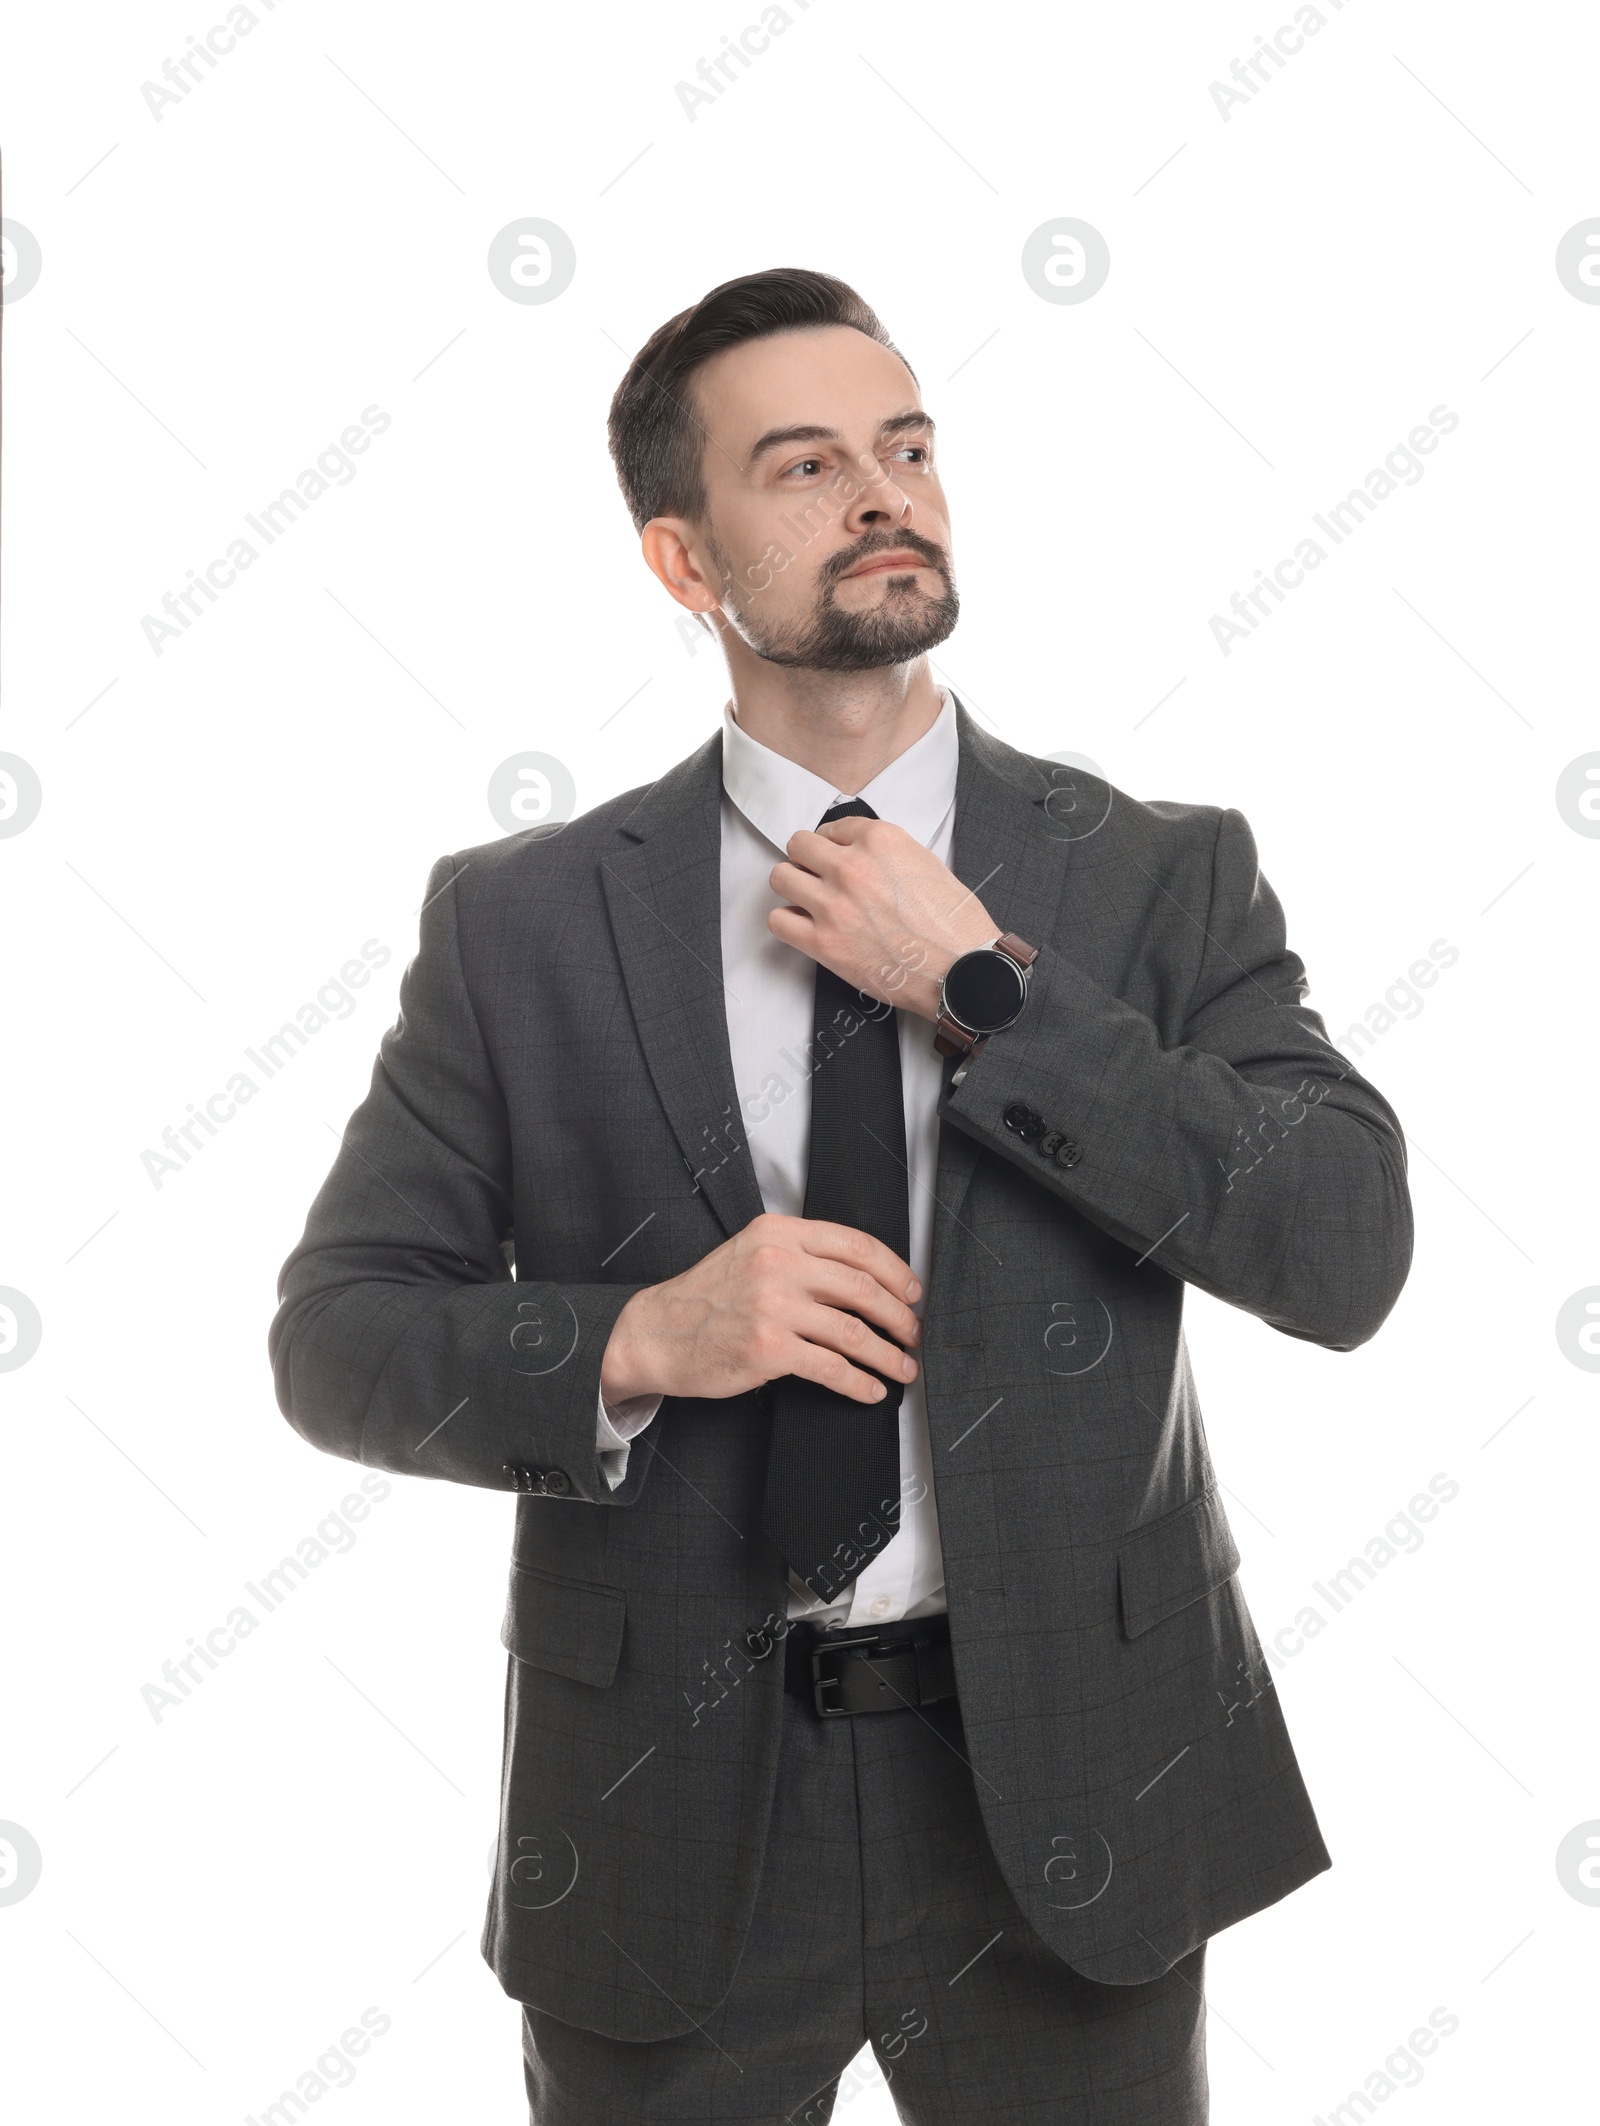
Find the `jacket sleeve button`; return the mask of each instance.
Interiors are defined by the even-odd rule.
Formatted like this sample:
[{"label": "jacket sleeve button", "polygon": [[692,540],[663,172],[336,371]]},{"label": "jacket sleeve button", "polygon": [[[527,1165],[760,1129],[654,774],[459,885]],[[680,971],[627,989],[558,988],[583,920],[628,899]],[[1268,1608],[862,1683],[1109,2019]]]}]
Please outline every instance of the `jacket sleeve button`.
[{"label": "jacket sleeve button", "polygon": [[1072,1140],[1066,1140],[1059,1145],[1054,1154],[1057,1163],[1064,1168],[1071,1168],[1079,1162],[1083,1155],[1083,1149],[1080,1143]]},{"label": "jacket sleeve button", "polygon": [[564,1496],[571,1491],[571,1480],[564,1470],[558,1468],[544,1471],[541,1486],[547,1495]]}]

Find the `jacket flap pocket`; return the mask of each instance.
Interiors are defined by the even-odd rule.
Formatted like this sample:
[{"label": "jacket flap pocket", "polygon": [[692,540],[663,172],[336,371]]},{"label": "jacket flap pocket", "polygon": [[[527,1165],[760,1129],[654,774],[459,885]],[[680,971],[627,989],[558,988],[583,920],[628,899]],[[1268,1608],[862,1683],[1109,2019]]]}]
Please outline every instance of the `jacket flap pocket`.
[{"label": "jacket flap pocket", "polygon": [[1175,1512],[1130,1533],[1118,1550],[1118,1570],[1123,1628],[1128,1637],[1136,1636],[1226,1582],[1238,1569],[1240,1557],[1225,1516],[1218,1490],[1214,1486]]},{"label": "jacket flap pocket", "polygon": [[625,1595],[620,1589],[566,1579],[513,1563],[501,1641],[514,1658],[601,1689],[612,1684],[620,1654],[626,1611]]}]

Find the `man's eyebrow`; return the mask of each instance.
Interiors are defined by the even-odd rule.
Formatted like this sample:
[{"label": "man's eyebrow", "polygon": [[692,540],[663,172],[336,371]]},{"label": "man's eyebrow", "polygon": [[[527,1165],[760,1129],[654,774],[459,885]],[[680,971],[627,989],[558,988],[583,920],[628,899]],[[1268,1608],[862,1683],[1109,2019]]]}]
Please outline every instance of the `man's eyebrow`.
[{"label": "man's eyebrow", "polygon": [[[809,442],[839,442],[838,431],[819,424],[797,424],[768,431],[759,438],[748,453],[747,467],[754,467],[758,460],[774,451],[794,443]],[[888,417],[879,424],[878,435],[893,436],[914,428],[934,432],[934,419],[921,408],[912,408]]]}]

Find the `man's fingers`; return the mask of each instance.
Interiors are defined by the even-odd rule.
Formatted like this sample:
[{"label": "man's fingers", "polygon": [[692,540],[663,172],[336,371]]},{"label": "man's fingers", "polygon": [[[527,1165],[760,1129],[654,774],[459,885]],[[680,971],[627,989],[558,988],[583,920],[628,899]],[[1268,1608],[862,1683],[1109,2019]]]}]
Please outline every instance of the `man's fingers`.
[{"label": "man's fingers", "polygon": [[885,1390],[875,1377],[852,1366],[839,1355],[819,1345],[797,1338],[794,1345],[794,1358],[787,1368],[788,1375],[809,1379],[866,1406],[883,1401]]},{"label": "man's fingers", "polygon": [[767,927],[773,936],[797,949],[804,950],[803,940],[809,942],[816,934],[815,916],[807,909],[798,905],[781,905],[770,910],[767,919]]},{"label": "man's fingers", "polygon": [[909,1304],[884,1287],[870,1272],[827,1258],[810,1258],[801,1270],[809,1298],[866,1321],[874,1328],[905,1346],[921,1340],[921,1321]]},{"label": "man's fingers", "polygon": [[800,1243],[809,1253],[842,1262],[851,1267],[866,1270],[894,1299],[913,1300],[920,1295],[920,1286],[907,1262],[881,1241],[859,1229],[829,1221],[799,1219]]},{"label": "man's fingers", "polygon": [[768,878],[772,889],[784,901],[811,911],[821,882],[816,874],[790,861],[775,865]]},{"label": "man's fingers", "polygon": [[[915,1373],[915,1361],[867,1328],[855,1317],[823,1305],[807,1306],[796,1323],[793,1361],[788,1370],[867,1404],[882,1400],[881,1384],[875,1374],[906,1382]],[[909,1377],[904,1369],[909,1365],[913,1370]]]},{"label": "man's fingers", "polygon": [[837,837],[814,830],[797,829],[786,845],[787,861],[820,876],[824,865],[829,861],[829,852],[848,844],[848,837]]},{"label": "man's fingers", "polygon": [[896,1343],[880,1335],[855,1313],[821,1303],[805,1305],[795,1320],[796,1334],[839,1353],[852,1364],[904,1382],[916,1377],[917,1363]]}]

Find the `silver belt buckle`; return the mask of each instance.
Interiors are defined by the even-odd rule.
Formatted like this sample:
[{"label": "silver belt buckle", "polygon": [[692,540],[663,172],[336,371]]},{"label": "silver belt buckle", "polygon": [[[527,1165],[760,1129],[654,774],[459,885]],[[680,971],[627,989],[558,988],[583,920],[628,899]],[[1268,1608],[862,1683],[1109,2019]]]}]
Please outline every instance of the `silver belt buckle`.
[{"label": "silver belt buckle", "polygon": [[878,1634],[870,1633],[847,1640],[832,1641],[825,1645],[813,1646],[810,1652],[813,1702],[816,1713],[823,1718],[852,1717],[850,1709],[842,1706],[832,1707],[823,1703],[823,1693],[830,1687],[842,1687],[842,1678],[836,1675],[827,1676],[821,1675],[819,1664],[826,1655],[842,1652],[850,1648],[881,1643]]}]

